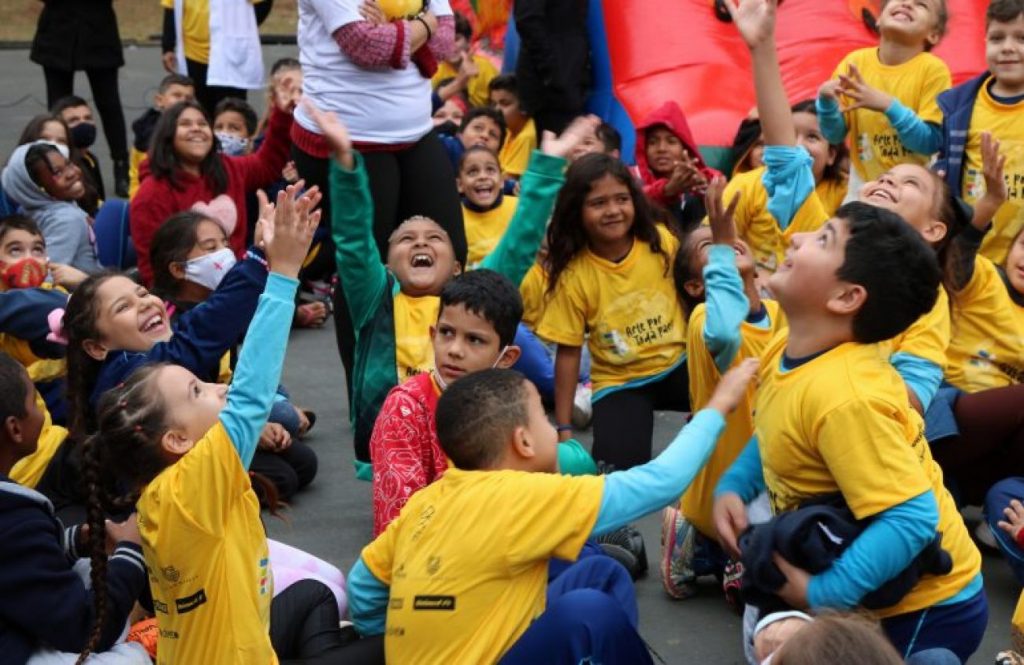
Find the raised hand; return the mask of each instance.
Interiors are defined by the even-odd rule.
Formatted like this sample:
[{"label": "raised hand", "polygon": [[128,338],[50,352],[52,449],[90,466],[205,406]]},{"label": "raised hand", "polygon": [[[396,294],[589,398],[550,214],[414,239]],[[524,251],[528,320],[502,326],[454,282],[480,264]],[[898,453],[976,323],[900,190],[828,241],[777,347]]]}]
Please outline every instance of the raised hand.
[{"label": "raised hand", "polygon": [[262,239],[271,270],[288,277],[296,278],[307,254],[320,218],[320,211],[312,209],[320,200],[319,190],[315,187],[300,196],[302,181],[294,185],[290,185],[278,194],[272,217],[268,219],[261,217],[257,225],[262,226]]},{"label": "raised hand", "polygon": [[765,45],[774,45],[774,37],[778,0],[726,0],[724,4],[745,43],[752,50]]},{"label": "raised hand", "polygon": [[748,385],[755,375],[759,366],[759,360],[755,358],[747,358],[723,375],[708,403],[707,408],[716,409],[725,417],[734,410],[745,396]]},{"label": "raised hand", "polygon": [[976,201],[974,207],[974,215],[972,219],[972,225],[983,230],[995,216],[999,209],[1006,201],[1008,197],[1008,190],[1004,173],[1007,158],[1005,154],[1000,154],[1000,142],[992,137],[989,132],[982,132],[981,139],[982,173],[985,181],[986,193]]},{"label": "raised hand", "polygon": [[593,136],[602,121],[595,115],[577,117],[560,135],[556,136],[553,132],[545,131],[541,144],[541,151],[548,155],[564,158],[578,145],[589,136]]},{"label": "raised hand", "polygon": [[841,81],[838,79],[829,79],[819,87],[818,93],[818,97],[831,100],[838,104],[840,101],[840,96],[842,92],[841,87]]},{"label": "raised hand", "polygon": [[320,128],[323,136],[334,151],[337,161],[348,170],[353,169],[355,163],[351,140],[346,127],[333,112],[323,112],[307,99],[303,99],[304,108]]},{"label": "raised hand", "polygon": [[865,82],[859,70],[854,64],[849,64],[848,74],[840,74],[840,92],[847,101],[840,110],[844,113],[861,108],[884,113],[894,101],[892,97],[872,87]]},{"label": "raised hand", "polygon": [[705,197],[706,207],[714,243],[732,247],[736,241],[736,233],[734,216],[739,200],[739,192],[735,193],[727,206],[724,205],[723,197],[726,186],[726,179],[721,176],[716,176],[709,185]]}]

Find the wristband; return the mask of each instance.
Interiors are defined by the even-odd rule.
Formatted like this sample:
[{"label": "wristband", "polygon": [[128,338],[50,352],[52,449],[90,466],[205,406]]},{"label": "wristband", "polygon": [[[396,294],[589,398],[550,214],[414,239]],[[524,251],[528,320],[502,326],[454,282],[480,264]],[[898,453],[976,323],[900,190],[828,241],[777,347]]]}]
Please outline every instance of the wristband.
[{"label": "wristband", "polygon": [[418,15],[414,17],[414,20],[418,21],[422,24],[425,29],[427,33],[427,42],[432,38],[432,31],[429,26],[429,25],[423,17],[422,15]]},{"label": "wristband", "polygon": [[556,430],[558,433],[567,432],[572,432],[574,429],[572,425],[567,425],[564,424],[556,426]]},{"label": "wristband", "polygon": [[258,252],[257,252],[255,248],[250,248],[246,253],[245,258],[250,258],[261,264],[269,273],[270,267],[267,259]]}]

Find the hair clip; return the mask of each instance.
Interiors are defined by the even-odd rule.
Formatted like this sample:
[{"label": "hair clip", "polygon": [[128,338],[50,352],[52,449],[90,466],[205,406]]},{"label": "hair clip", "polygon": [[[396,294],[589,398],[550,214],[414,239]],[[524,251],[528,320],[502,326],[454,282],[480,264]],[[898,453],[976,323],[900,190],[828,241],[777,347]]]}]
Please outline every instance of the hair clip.
[{"label": "hair clip", "polygon": [[51,311],[47,317],[47,321],[50,332],[45,336],[48,341],[67,346],[68,340],[64,324],[65,310],[60,307]]}]

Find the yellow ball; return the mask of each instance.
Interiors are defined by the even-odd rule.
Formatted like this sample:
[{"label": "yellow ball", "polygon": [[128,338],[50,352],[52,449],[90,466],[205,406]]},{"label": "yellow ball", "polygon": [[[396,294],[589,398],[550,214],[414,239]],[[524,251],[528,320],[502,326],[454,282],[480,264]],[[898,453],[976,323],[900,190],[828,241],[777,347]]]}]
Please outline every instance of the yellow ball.
[{"label": "yellow ball", "polygon": [[382,9],[389,20],[412,17],[421,12],[423,7],[423,0],[378,0]]}]

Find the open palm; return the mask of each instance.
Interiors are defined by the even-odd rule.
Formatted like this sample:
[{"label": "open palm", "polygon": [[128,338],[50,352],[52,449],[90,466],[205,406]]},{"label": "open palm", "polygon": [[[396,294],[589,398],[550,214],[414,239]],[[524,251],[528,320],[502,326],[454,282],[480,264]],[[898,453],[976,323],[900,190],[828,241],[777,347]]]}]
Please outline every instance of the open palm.
[{"label": "open palm", "polygon": [[727,0],[725,4],[732,17],[733,21],[747,45],[751,48],[761,45],[773,38],[778,0],[740,0],[734,5],[733,0]]}]

